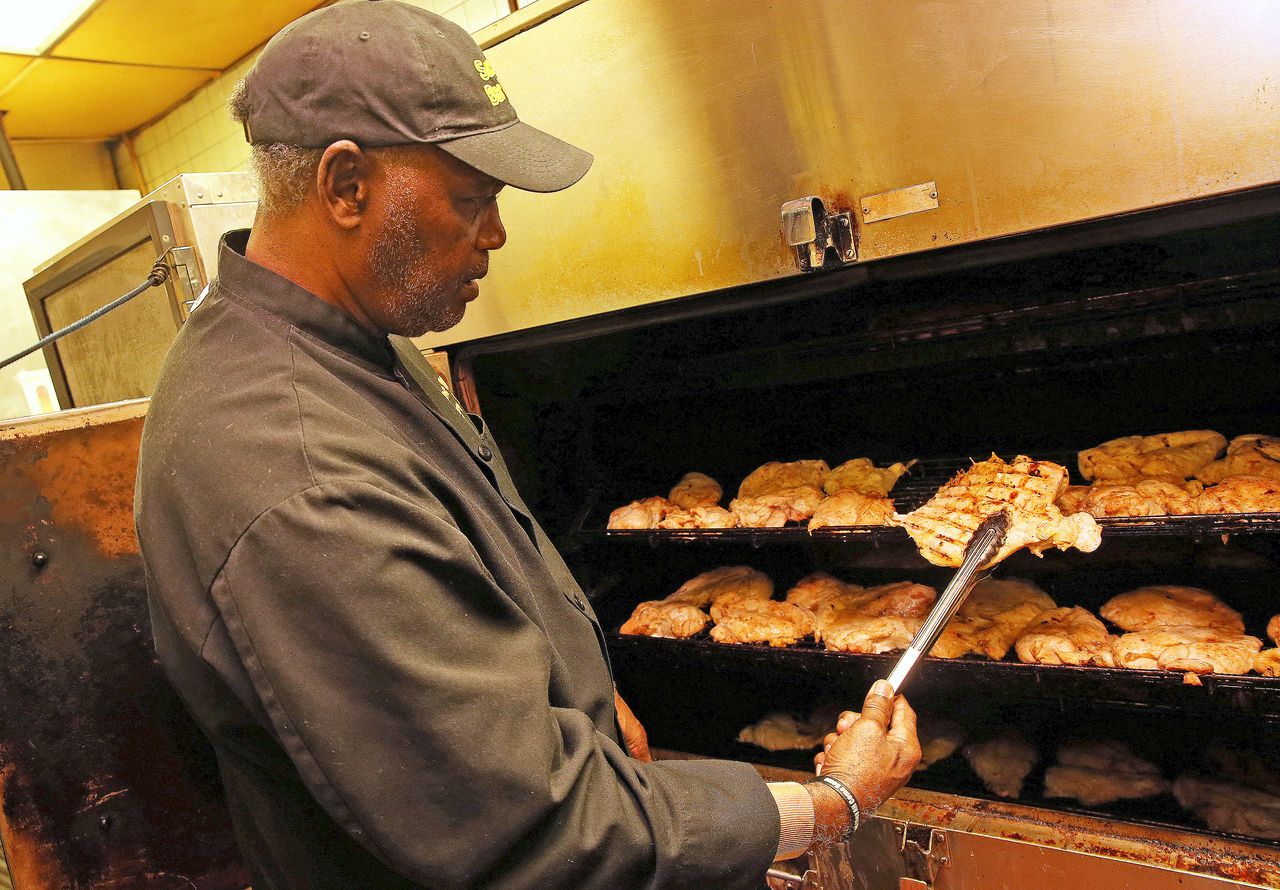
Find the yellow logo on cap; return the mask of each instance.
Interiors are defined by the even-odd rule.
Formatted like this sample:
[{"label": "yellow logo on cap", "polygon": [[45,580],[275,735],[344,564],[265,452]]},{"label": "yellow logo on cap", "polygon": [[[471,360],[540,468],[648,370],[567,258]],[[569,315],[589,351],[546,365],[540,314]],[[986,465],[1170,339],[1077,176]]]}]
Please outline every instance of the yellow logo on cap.
[{"label": "yellow logo on cap", "polygon": [[496,106],[507,100],[505,92],[503,88],[500,84],[485,84],[484,89],[492,105]]},{"label": "yellow logo on cap", "polygon": [[482,78],[486,82],[495,77],[496,75],[492,66],[488,60],[475,60],[473,64],[475,68]]}]

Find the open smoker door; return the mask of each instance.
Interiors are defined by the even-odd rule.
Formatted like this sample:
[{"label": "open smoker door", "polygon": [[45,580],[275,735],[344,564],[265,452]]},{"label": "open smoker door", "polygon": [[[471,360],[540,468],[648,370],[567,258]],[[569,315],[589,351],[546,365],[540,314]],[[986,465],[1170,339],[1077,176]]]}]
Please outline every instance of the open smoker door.
[{"label": "open smoker door", "polygon": [[[1229,435],[1280,429],[1280,287],[1280,190],[1264,190],[807,276],[797,281],[750,286],[464,344],[449,351],[457,387],[486,417],[533,508],[556,536],[607,629],[617,629],[638,602],[661,598],[698,573],[722,565],[748,564],[770,576],[778,594],[816,569],[868,586],[907,579],[935,585],[948,574],[925,564],[900,530],[867,528],[808,533],[804,528],[605,532],[609,510],[638,498],[663,494],[690,469],[710,473],[730,492],[751,470],[769,460],[922,459],[895,497],[910,510],[971,458],[1024,453],[1074,467],[1076,451],[1120,435],[1209,427]],[[992,796],[958,753],[920,773],[846,855],[858,861],[824,861],[818,875],[827,887],[976,887],[1279,887],[1280,847],[1276,840],[1211,829],[1169,795],[1092,807],[1043,795],[1043,777],[1060,742],[1074,737],[1115,737],[1158,765],[1166,779],[1205,768],[1206,754],[1219,744],[1264,752],[1280,721],[1280,679],[1211,674],[1188,686],[1180,673],[1021,664],[1012,654],[1002,661],[924,658],[909,694],[919,713],[963,723],[972,740],[1015,726],[1039,749],[1039,760],[1017,801]],[[804,641],[786,648],[614,635],[609,647],[619,687],[660,749],[806,772],[812,751],[772,753],[737,741],[737,731],[772,711],[808,712],[823,704],[855,705],[895,656],[838,654]],[[1031,578],[1061,604],[1096,610],[1112,595],[1147,583],[1185,584],[1211,589],[1244,615],[1248,633],[1259,635],[1280,602],[1280,518],[1219,516],[1103,520],[1103,546],[1094,554],[1017,555],[999,567],[1004,576]],[[939,848],[929,855],[933,829],[945,830],[946,867],[926,876],[919,859],[939,865]]]}]

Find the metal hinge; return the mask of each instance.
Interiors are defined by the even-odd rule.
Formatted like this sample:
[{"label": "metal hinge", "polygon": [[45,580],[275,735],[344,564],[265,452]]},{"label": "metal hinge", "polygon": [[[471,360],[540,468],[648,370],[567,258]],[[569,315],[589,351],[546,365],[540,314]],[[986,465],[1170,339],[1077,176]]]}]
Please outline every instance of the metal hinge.
[{"label": "metal hinge", "polygon": [[823,890],[817,871],[813,869],[806,869],[802,875],[796,875],[771,867],[766,873],[767,881],[770,887],[787,888],[791,890]]},{"label": "metal hinge", "polygon": [[784,240],[795,251],[795,261],[800,271],[805,272],[827,267],[835,267],[857,260],[857,249],[851,213],[829,213],[822,199],[816,195],[785,202],[781,209],[781,223]]},{"label": "metal hinge", "polygon": [[933,885],[939,873],[950,861],[946,831],[905,822],[893,821],[894,837],[898,839],[907,877],[900,878],[899,890],[929,890]]}]

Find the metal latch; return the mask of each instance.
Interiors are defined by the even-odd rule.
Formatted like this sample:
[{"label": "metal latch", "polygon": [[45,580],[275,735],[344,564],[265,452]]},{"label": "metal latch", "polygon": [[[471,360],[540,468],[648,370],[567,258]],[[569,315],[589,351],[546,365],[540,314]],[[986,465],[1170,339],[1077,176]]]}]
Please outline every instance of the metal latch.
[{"label": "metal latch", "polygon": [[829,213],[822,199],[814,195],[783,203],[781,210],[782,235],[787,244],[794,249],[796,263],[801,272],[806,272],[826,267],[835,267],[858,259],[851,213]]},{"label": "metal latch", "polygon": [[766,873],[767,883],[772,888],[789,888],[789,890],[824,890],[815,869],[806,869],[803,875],[797,875],[774,868],[770,868]]},{"label": "metal latch", "polygon": [[171,279],[178,290],[178,298],[184,307],[188,316],[192,310],[202,288],[201,280],[194,249],[188,246],[170,248],[168,252],[169,262],[173,273]]},{"label": "metal latch", "polygon": [[939,873],[949,862],[947,835],[943,830],[902,822],[893,821],[893,830],[900,843],[900,849],[907,877],[900,878],[899,890],[929,890],[933,885]]}]

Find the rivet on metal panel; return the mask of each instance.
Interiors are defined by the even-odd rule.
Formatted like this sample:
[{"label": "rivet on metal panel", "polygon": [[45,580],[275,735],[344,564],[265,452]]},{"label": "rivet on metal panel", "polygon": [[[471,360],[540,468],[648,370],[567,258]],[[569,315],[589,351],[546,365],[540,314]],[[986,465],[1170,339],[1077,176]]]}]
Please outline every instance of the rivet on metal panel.
[{"label": "rivet on metal panel", "polygon": [[197,191],[196,193],[196,197],[200,199],[203,199],[204,195],[205,194],[201,191]]}]

